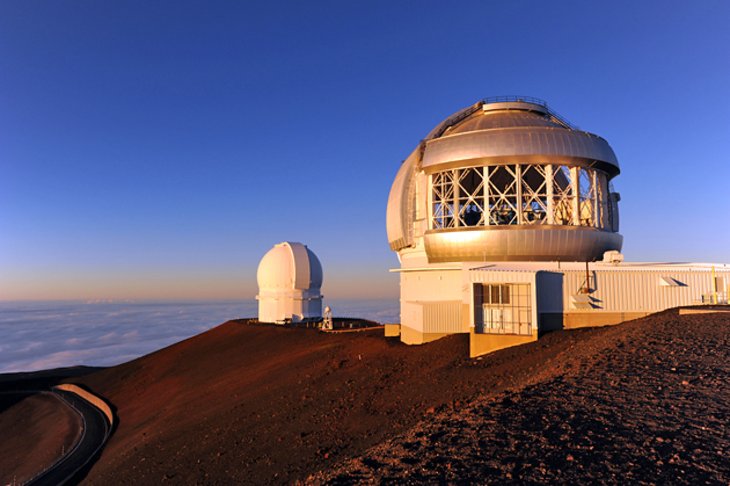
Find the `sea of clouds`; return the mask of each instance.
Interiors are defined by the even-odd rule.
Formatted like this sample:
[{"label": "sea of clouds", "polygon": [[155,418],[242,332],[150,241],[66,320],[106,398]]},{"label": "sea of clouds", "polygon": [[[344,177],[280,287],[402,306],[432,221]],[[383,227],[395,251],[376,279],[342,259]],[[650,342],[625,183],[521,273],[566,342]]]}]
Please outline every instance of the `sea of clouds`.
[{"label": "sea of clouds", "polygon": [[[0,373],[37,370],[78,365],[97,366],[109,366],[119,364],[149,353],[209,329],[230,319],[257,316],[256,301],[205,301],[201,302],[0,302]],[[332,307],[335,316],[363,318],[381,322],[398,322],[399,305],[397,300],[333,300],[326,303]]]}]

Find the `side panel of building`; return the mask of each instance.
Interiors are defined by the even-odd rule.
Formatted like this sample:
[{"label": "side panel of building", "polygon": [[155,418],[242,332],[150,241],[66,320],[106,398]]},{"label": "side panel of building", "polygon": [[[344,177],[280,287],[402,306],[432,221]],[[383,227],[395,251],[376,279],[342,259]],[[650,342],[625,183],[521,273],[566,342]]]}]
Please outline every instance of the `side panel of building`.
[{"label": "side panel of building", "polygon": [[462,300],[462,288],[461,270],[434,270],[432,271],[410,271],[401,273],[401,301],[416,302],[443,301]]},{"label": "side panel of building", "polygon": [[409,271],[401,273],[401,335],[403,341],[412,344],[427,342],[447,334],[468,332],[468,326],[464,326],[463,311],[463,302],[461,270],[446,269],[442,270]]},{"label": "side panel of building", "polygon": [[441,301],[437,302],[422,302],[424,327],[424,331],[428,333],[446,333],[463,332],[461,312],[462,308],[461,301]]},{"label": "side panel of building", "polygon": [[[693,270],[627,269],[611,270],[589,269],[588,273],[576,270],[564,271],[563,286],[563,301],[566,327],[578,327],[582,325],[601,325],[618,323],[669,308],[711,302],[712,295],[717,290],[719,300],[726,298],[726,294],[718,290],[720,285],[713,285],[712,274],[708,269]],[[721,278],[722,282],[730,280],[730,272],[716,272],[716,276]],[[591,289],[588,293],[581,292],[587,286]]]}]

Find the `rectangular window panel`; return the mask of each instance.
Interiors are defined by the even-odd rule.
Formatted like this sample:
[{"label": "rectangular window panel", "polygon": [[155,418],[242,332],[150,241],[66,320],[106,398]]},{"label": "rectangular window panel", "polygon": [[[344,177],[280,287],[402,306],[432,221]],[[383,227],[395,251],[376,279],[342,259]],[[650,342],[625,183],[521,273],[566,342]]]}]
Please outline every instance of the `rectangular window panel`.
[{"label": "rectangular window panel", "polygon": [[589,169],[579,168],[579,220],[581,226],[594,226],[594,221],[595,187],[593,182],[592,173]]},{"label": "rectangular window panel", "polygon": [[523,224],[542,224],[546,222],[547,218],[547,186],[546,175],[544,166],[538,165],[523,165],[521,168],[522,218]]},{"label": "rectangular window panel", "polygon": [[516,166],[511,165],[489,167],[488,176],[488,191],[489,195],[488,199],[490,218],[489,225],[510,225],[517,224],[517,187]]},{"label": "rectangular window panel", "polygon": [[532,321],[530,293],[530,284],[483,284],[481,292],[475,291],[475,298],[480,292],[482,296],[481,303],[476,301],[479,314],[474,318],[477,325],[476,332],[481,333],[510,334],[530,335],[532,331]]},{"label": "rectangular window panel", "polygon": [[574,196],[572,187],[573,187],[569,166],[555,166],[553,176],[553,196],[554,224],[563,225],[573,225],[573,211],[572,209]]}]

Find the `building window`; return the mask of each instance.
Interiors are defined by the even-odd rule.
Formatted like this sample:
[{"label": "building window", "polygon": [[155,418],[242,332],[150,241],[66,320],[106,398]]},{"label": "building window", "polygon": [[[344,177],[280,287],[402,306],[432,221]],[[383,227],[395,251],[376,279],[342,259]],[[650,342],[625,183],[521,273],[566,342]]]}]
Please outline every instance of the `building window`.
[{"label": "building window", "polygon": [[509,164],[490,166],[452,169],[435,173],[430,176],[431,201],[429,222],[431,229],[449,229],[463,227],[521,225],[554,225],[583,226],[612,229],[612,208],[609,203],[609,191],[606,174],[596,169],[554,164]]},{"label": "building window", "polygon": [[579,177],[579,224],[582,226],[595,226],[596,218],[596,188],[595,171],[580,168],[578,169]]},{"label": "building window", "polygon": [[456,171],[458,183],[458,195],[457,199],[458,203],[458,220],[457,222],[459,226],[479,226],[484,225],[483,215],[484,199],[484,173],[482,168],[467,168]]},{"label": "building window", "polygon": [[549,204],[547,198],[547,186],[548,178],[546,174],[546,167],[539,165],[525,165],[521,167],[520,176],[522,187],[521,195],[522,203],[522,220],[523,224],[546,224]]},{"label": "building window", "polygon": [[432,223],[432,227],[441,229],[454,227],[455,223],[454,218],[454,194],[453,171],[445,171],[440,173],[434,174],[431,178],[432,195],[433,195],[432,215],[431,219]]},{"label": "building window", "polygon": [[497,166],[487,167],[489,195],[488,194],[489,225],[510,225],[517,224],[518,220],[517,187],[518,180],[517,171],[517,166],[513,165],[506,165],[502,166]]},{"label": "building window", "polygon": [[491,284],[475,284],[475,308],[476,314],[475,318],[476,332],[486,334],[507,334],[532,335],[532,316],[531,307],[530,284]]},{"label": "building window", "polygon": [[574,221],[573,212],[575,195],[570,167],[557,165],[553,167],[553,177],[552,179],[553,189],[551,201],[553,207],[552,211],[553,223],[559,225],[573,225]]}]

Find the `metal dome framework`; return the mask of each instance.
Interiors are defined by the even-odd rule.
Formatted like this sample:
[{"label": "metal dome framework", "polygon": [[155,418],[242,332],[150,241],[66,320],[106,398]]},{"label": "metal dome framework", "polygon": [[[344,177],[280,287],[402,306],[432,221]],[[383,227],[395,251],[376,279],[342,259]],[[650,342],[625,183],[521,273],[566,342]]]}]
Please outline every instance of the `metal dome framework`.
[{"label": "metal dome framework", "polygon": [[579,130],[549,108],[544,101],[526,97],[501,97],[485,99],[452,115],[430,132],[403,164],[391,189],[387,213],[387,229],[391,248],[395,251],[418,247],[417,239],[423,238],[428,262],[544,260],[564,260],[583,261],[599,259],[606,250],[621,250],[622,238],[618,231],[618,193],[613,192],[610,182],[620,171],[617,159],[607,142],[599,136]]},{"label": "metal dome framework", "polygon": [[431,196],[430,229],[443,229],[464,227],[536,224],[584,226],[600,228],[612,228],[613,213],[609,209],[607,175],[601,170],[553,164],[511,164],[453,169],[437,172],[430,175]]}]

